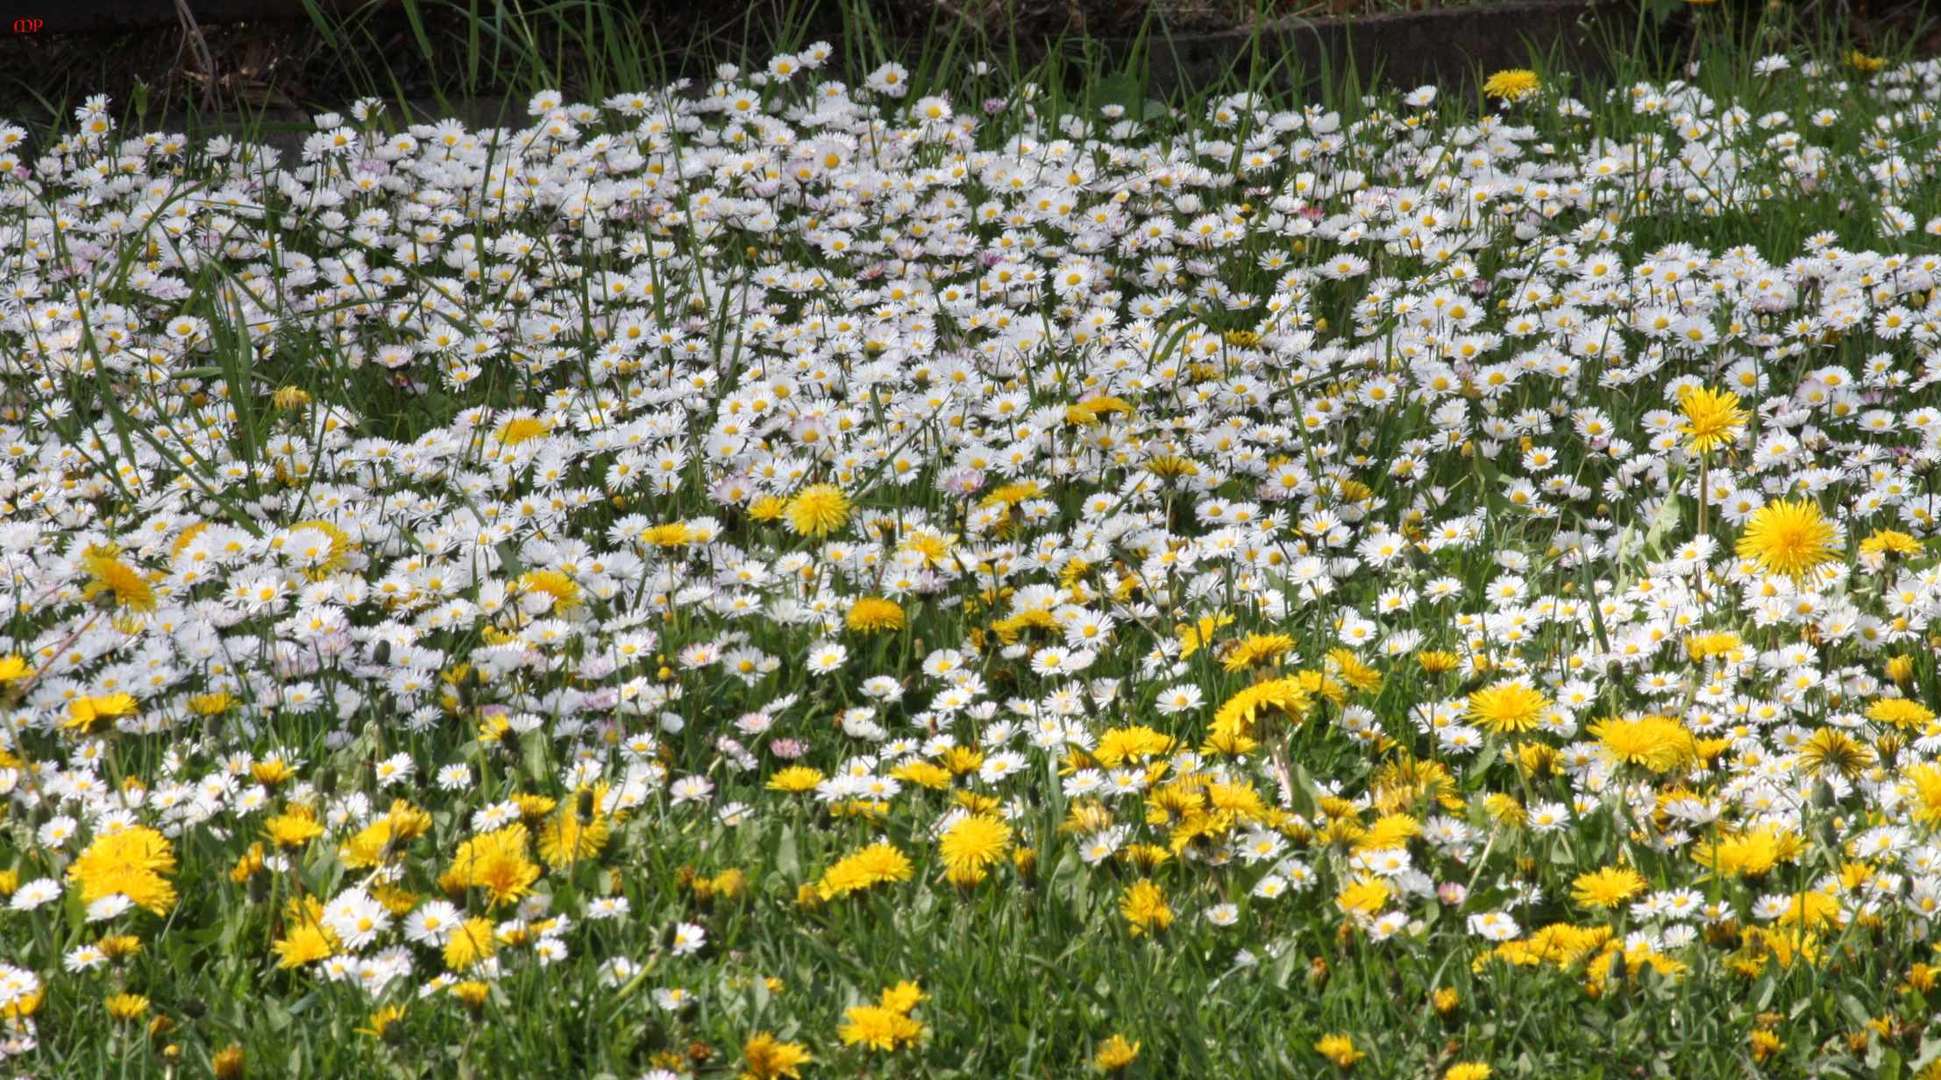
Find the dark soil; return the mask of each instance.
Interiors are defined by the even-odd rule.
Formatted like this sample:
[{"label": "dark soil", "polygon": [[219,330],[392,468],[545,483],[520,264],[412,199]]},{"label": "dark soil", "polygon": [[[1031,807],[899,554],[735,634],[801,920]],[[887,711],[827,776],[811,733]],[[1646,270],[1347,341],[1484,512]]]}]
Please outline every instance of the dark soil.
[{"label": "dark soil", "polygon": [[[487,11],[506,0],[450,0],[417,4],[422,23],[414,25],[403,5],[379,0],[340,16],[336,45],[306,18],[202,25],[193,34],[177,21],[123,32],[61,33],[54,17],[40,33],[11,33],[0,23],[0,116],[41,128],[58,124],[85,95],[107,94],[127,124],[137,129],[184,125],[191,119],[254,117],[270,126],[301,127],[311,112],[341,108],[377,83],[386,99],[418,102],[426,114],[455,112],[471,122],[490,122],[508,104],[508,118],[522,116],[527,87],[515,72],[484,71],[462,91],[437,73],[463,70],[469,57],[467,5]],[[1125,42],[1159,4],[1174,43],[1155,48],[1154,77],[1162,84],[1193,77],[1194,56],[1211,64],[1246,43],[1245,22],[1234,13],[1261,11],[1252,0],[865,0],[887,40],[914,44],[937,32],[963,28],[1030,58],[1055,41]],[[1539,24],[1551,2],[1501,4],[1475,0],[1400,0],[1277,0],[1268,13],[1434,6],[1439,9],[1419,25],[1405,13],[1356,20],[1355,38],[1301,25],[1301,35],[1280,31],[1287,48],[1356,59],[1362,70],[1378,62],[1395,81],[1439,81],[1492,61],[1492,43],[1520,58],[1522,21],[1492,16],[1506,8],[1534,10]],[[766,56],[787,11],[802,5],[786,0],[583,0],[640,29],[672,75],[706,80],[718,55]],[[1850,0],[1857,7],[1832,9],[1859,41],[1915,39],[1925,52],[1941,51],[1941,32],[1924,17],[1922,0]],[[798,29],[804,41],[821,38],[841,45],[845,28],[840,0],[821,0]],[[567,74],[560,89],[574,97],[575,39],[561,35],[541,44]],[[1701,16],[1749,19],[1766,0],[1727,0]],[[1674,38],[1693,11],[1676,14],[1663,31]],[[260,0],[266,8],[300,9],[301,0]],[[1627,21],[1637,0],[1607,0]],[[1587,54],[1582,40],[1564,44],[1573,62]],[[170,0],[143,0],[147,11],[172,11]],[[1850,17],[1867,3],[1866,19]]]}]

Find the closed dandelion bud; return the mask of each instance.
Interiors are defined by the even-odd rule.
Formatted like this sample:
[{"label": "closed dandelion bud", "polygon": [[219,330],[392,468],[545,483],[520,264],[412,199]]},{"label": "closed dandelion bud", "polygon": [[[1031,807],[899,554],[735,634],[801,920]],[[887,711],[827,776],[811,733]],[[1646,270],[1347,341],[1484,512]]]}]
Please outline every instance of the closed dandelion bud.
[{"label": "closed dandelion bud", "polygon": [[714,1057],[716,1051],[708,1044],[698,1040],[690,1043],[686,1051],[686,1058],[696,1066],[704,1064]]},{"label": "closed dandelion bud", "polygon": [[1898,655],[1890,659],[1886,665],[1886,674],[1893,681],[1904,686],[1911,681],[1914,673],[1914,663],[1912,657],[1907,655]]},{"label": "closed dandelion bud", "polygon": [[481,1011],[490,991],[489,984],[479,980],[468,980],[452,985],[450,993],[474,1013]]},{"label": "closed dandelion bud", "polygon": [[1891,764],[1900,752],[1906,745],[1907,739],[1902,733],[1890,731],[1882,734],[1875,742],[1875,747],[1881,762]]},{"label": "closed dandelion bud", "polygon": [[583,822],[593,817],[595,810],[595,797],[592,788],[581,789],[578,795],[576,813],[578,818]]},{"label": "closed dandelion bud", "polygon": [[1028,847],[1020,847],[1013,852],[1012,860],[1019,875],[1028,880],[1034,876],[1038,858],[1038,854],[1034,848]]},{"label": "closed dandelion bud", "polygon": [[237,1044],[231,1044],[214,1054],[211,1061],[213,1075],[219,1080],[241,1080],[246,1074],[246,1057],[243,1048]]},{"label": "closed dandelion bud", "polygon": [[166,1062],[172,1063],[171,1065],[179,1060],[181,1055],[181,1049],[179,1044],[175,1043],[170,1043],[161,1048],[160,1055]]},{"label": "closed dandelion bud", "polygon": [[253,904],[260,904],[267,903],[270,897],[271,880],[267,874],[253,874],[248,878],[247,891],[249,902]]},{"label": "closed dandelion bud", "polygon": [[1331,973],[1330,967],[1324,957],[1317,955],[1311,958],[1306,977],[1307,984],[1310,988],[1318,990],[1324,987],[1328,981]]},{"label": "closed dandelion bud", "polygon": [[1432,996],[1432,1005],[1435,1011],[1439,1016],[1448,1017],[1454,1013],[1461,1003],[1460,993],[1452,987],[1444,987],[1436,990]]}]

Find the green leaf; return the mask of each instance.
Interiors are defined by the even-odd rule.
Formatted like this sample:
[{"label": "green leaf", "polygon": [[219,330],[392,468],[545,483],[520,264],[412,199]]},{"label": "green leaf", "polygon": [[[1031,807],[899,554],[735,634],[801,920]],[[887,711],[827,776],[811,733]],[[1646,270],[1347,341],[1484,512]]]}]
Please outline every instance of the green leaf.
[{"label": "green leaf", "polygon": [[801,862],[798,843],[793,824],[784,824],[780,831],[774,862],[775,869],[786,879],[792,880],[801,877]]},{"label": "green leaf", "polygon": [[1675,491],[1667,494],[1647,530],[1644,541],[1644,548],[1647,554],[1655,558],[1663,554],[1663,543],[1666,536],[1678,529],[1682,518],[1682,505]]},{"label": "green leaf", "polygon": [[550,773],[550,745],[543,730],[536,730],[521,736],[522,758],[523,769],[531,780],[537,783],[545,781]]}]

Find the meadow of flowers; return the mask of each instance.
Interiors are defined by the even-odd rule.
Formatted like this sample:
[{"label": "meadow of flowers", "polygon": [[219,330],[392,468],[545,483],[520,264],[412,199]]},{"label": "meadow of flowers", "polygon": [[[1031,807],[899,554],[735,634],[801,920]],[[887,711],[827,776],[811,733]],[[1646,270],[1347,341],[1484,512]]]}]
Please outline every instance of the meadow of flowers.
[{"label": "meadow of flowers", "polygon": [[581,104],[540,93],[524,125],[399,124],[371,101],[317,120],[301,151],[120,129],[96,99],[56,138],[0,127],[0,1055],[14,1075],[813,1077],[1058,1075],[1430,1077],[1936,1075],[1941,749],[1935,640],[1941,565],[1941,63],[1774,56],[1606,90],[1529,72],[1497,73],[1480,98],[1424,89],[1303,106],[1243,91],[1172,107],[1080,99],[978,66],[935,88],[893,64],[843,77],[825,45],[717,78]]}]

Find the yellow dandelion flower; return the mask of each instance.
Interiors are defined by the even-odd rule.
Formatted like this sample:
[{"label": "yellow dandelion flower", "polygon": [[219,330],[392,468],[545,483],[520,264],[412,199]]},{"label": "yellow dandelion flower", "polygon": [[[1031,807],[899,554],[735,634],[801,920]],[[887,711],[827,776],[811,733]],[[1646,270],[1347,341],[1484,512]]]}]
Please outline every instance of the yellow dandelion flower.
[{"label": "yellow dandelion flower", "polygon": [[801,1043],[780,1041],[770,1032],[760,1031],[753,1034],[744,1044],[740,1080],[799,1080],[801,1066],[813,1062],[813,1057]]},{"label": "yellow dandelion flower", "polygon": [[156,914],[164,914],[174,906],[178,895],[168,879],[176,871],[176,858],[170,842],[159,832],[146,826],[126,826],[97,836],[68,869],[66,876],[80,886],[82,902],[91,903],[105,896],[121,894],[137,905]]},{"label": "yellow dandelion flower", "polygon": [[816,484],[805,487],[787,502],[784,512],[790,527],[796,534],[816,538],[827,536],[839,530],[847,523],[851,509],[850,500],[842,489],[832,484]]},{"label": "yellow dandelion flower", "polygon": [[1182,624],[1176,627],[1176,635],[1180,645],[1180,660],[1187,660],[1208,643],[1219,628],[1231,624],[1234,620],[1231,615],[1222,614],[1217,616],[1202,617],[1193,625]]},{"label": "yellow dandelion flower", "polygon": [[1581,906],[1603,909],[1612,908],[1644,890],[1647,884],[1640,874],[1628,867],[1607,867],[1576,876],[1573,882],[1572,899]]},{"label": "yellow dandelion flower", "polygon": [[284,934],[271,946],[278,957],[278,967],[285,970],[298,968],[334,955],[340,943],[335,934],[322,924],[323,906],[314,896],[287,901],[283,915]]},{"label": "yellow dandelion flower", "polygon": [[1222,660],[1222,667],[1229,673],[1237,672],[1253,667],[1274,663],[1292,651],[1294,644],[1293,637],[1285,634],[1256,634],[1248,635],[1230,648]]},{"label": "yellow dandelion flower", "polygon": [[69,703],[68,717],[62,724],[62,728],[90,735],[104,721],[133,714],[136,709],[136,701],[130,694],[118,692],[104,695],[86,696],[73,699]]},{"label": "yellow dandelion flower", "polygon": [[852,631],[863,633],[902,629],[905,624],[905,614],[901,606],[895,601],[879,597],[862,597],[853,602],[845,616],[845,625]]},{"label": "yellow dandelion flower", "polygon": [[464,921],[447,940],[443,950],[443,959],[448,969],[455,972],[465,971],[495,954],[499,947],[492,922],[484,917],[472,917]]},{"label": "yellow dandelion flower", "polygon": [[551,597],[556,607],[563,610],[573,608],[580,603],[581,593],[580,586],[571,576],[561,571],[541,569],[525,573],[517,579],[517,586],[522,592],[543,594]]},{"label": "yellow dandelion flower", "polygon": [[1092,752],[1093,759],[1107,768],[1117,768],[1132,760],[1140,761],[1170,753],[1178,743],[1175,739],[1143,725],[1109,729],[1100,735]]},{"label": "yellow dandelion flower", "polygon": [[1348,1069],[1367,1055],[1356,1047],[1351,1036],[1346,1033],[1333,1033],[1321,1037],[1315,1044],[1314,1049],[1338,1068]]},{"label": "yellow dandelion flower", "polygon": [[905,981],[885,989],[877,1003],[852,1006],[845,1010],[845,1023],[839,1027],[838,1034],[845,1045],[860,1045],[872,1050],[889,1052],[917,1043],[925,1033],[925,1026],[909,1014],[926,996],[916,984]]},{"label": "yellow dandelion flower", "polygon": [[513,825],[468,839],[459,846],[448,872],[452,880],[462,887],[476,887],[485,890],[493,907],[513,901],[525,895],[540,875],[540,868],[528,858],[528,830],[524,824]]},{"label": "yellow dandelion flower", "polygon": [[1905,776],[1916,819],[1927,825],[1941,824],[1941,764],[1924,763],[1911,767],[1906,771]]},{"label": "yellow dandelion flower", "polygon": [[932,762],[922,761],[910,761],[898,766],[892,773],[892,777],[904,782],[914,783],[931,790],[943,790],[949,786],[952,773],[948,768]]},{"label": "yellow dandelion flower", "polygon": [[1141,1043],[1127,1039],[1121,1034],[1115,1033],[1102,1042],[1095,1052],[1092,1062],[1094,1068],[1101,1072],[1110,1073],[1122,1071],[1134,1063],[1138,1059]]},{"label": "yellow dandelion flower", "polygon": [[1232,754],[1245,753],[1256,744],[1253,738],[1255,722],[1264,711],[1278,710],[1290,716],[1299,716],[1313,704],[1312,693],[1298,677],[1272,679],[1249,686],[1230,697],[1214,714],[1208,742],[1215,751]]},{"label": "yellow dandelion flower", "polygon": [[1538,91],[1542,85],[1540,77],[1533,71],[1526,69],[1504,69],[1491,74],[1485,81],[1482,89],[1486,96],[1505,101],[1514,102]]},{"label": "yellow dandelion flower", "polygon": [[1696,741],[1691,732],[1675,720],[1665,716],[1649,715],[1634,719],[1606,719],[1591,726],[1589,734],[1598,739],[1603,750],[1620,763],[1640,766],[1654,773],[1664,773],[1696,758]]},{"label": "yellow dandelion flower", "polygon": [[386,1038],[391,1028],[406,1015],[405,1006],[397,1004],[389,1004],[374,1010],[370,1015],[365,1026],[357,1029],[357,1033],[364,1034],[380,1039]]},{"label": "yellow dandelion flower", "polygon": [[117,993],[108,996],[104,1002],[108,1013],[114,1020],[123,1022],[132,1021],[147,1013],[151,1005],[150,999],[142,995],[130,993]]},{"label": "yellow dandelion flower", "polygon": [[1774,501],[1754,512],[1737,544],[1736,551],[1739,557],[1754,561],[1762,572],[1800,579],[1836,557],[1833,548],[1837,535],[1836,527],[1824,517],[1818,505],[1805,499]]},{"label": "yellow dandelion flower", "polygon": [[771,776],[766,787],[771,790],[794,794],[802,793],[814,790],[826,778],[822,772],[812,767],[796,765],[782,769]]},{"label": "yellow dandelion flower", "polygon": [[1852,49],[1845,55],[1845,59],[1849,66],[1863,74],[1871,74],[1876,73],[1885,68],[1887,61],[1884,57],[1869,55],[1857,49]]},{"label": "yellow dandelion flower", "polygon": [[1340,891],[1335,898],[1336,907],[1347,915],[1373,915],[1386,905],[1391,895],[1390,887],[1383,879],[1370,875],[1364,875],[1356,878]]},{"label": "yellow dandelion flower", "polygon": [[514,446],[551,434],[552,424],[545,420],[528,416],[509,418],[499,426],[495,434],[497,441],[506,446]]},{"label": "yellow dandelion flower", "polygon": [[1866,711],[1867,718],[1873,721],[1890,725],[1898,729],[1910,731],[1922,731],[1937,717],[1933,711],[1919,702],[1904,698],[1883,698],[1872,703]]},{"label": "yellow dandelion flower", "polygon": [[302,847],[324,832],[323,826],[317,821],[314,810],[307,806],[298,804],[287,807],[283,813],[270,817],[265,823],[264,830],[266,837],[279,847],[290,848]]},{"label": "yellow dandelion flower", "polygon": [[1468,697],[1467,716],[1492,733],[1501,734],[1527,731],[1535,727],[1551,708],[1550,700],[1524,680],[1514,679],[1500,682],[1474,692]]},{"label": "yellow dandelion flower", "polygon": [[840,860],[829,868],[815,885],[817,897],[825,902],[883,884],[906,881],[913,875],[913,868],[907,856],[889,843],[879,842],[868,846]]},{"label": "yellow dandelion flower", "polygon": [[1680,396],[1679,403],[1684,418],[1679,431],[1687,436],[1693,449],[1702,454],[1732,442],[1743,429],[1749,417],[1740,407],[1740,398],[1734,393],[1698,387],[1686,389]]},{"label": "yellow dandelion flower", "polygon": [[1127,885],[1121,897],[1120,912],[1134,936],[1166,930],[1172,923],[1175,917],[1160,887],[1145,877]]},{"label": "yellow dandelion flower", "polygon": [[1843,730],[1828,727],[1816,730],[1797,751],[1797,758],[1800,769],[1808,774],[1831,771],[1849,779],[1857,777],[1861,771],[1874,764],[1877,759],[1874,751]]},{"label": "yellow dandelion flower", "polygon": [[942,834],[939,841],[939,852],[945,865],[948,880],[953,884],[966,886],[975,884],[982,880],[990,867],[1003,858],[1012,838],[1012,828],[1000,819],[990,815],[974,814],[961,818]]},{"label": "yellow dandelion flower", "polygon": [[148,579],[135,567],[119,558],[119,548],[113,545],[91,544],[84,551],[81,563],[90,580],[83,590],[84,599],[92,600],[104,594],[110,595],[118,608],[139,612],[153,612],[157,606],[156,594]]},{"label": "yellow dandelion flower", "polygon": [[1889,556],[1914,557],[1920,554],[1923,549],[1919,541],[1908,533],[1890,529],[1879,529],[1867,536],[1859,545],[1860,555],[1883,559]]},{"label": "yellow dandelion flower", "polygon": [[1803,842],[1796,834],[1785,832],[1774,826],[1768,825],[1738,832],[1722,831],[1715,839],[1699,841],[1693,847],[1693,861],[1727,877],[1760,877],[1771,871],[1778,863],[1789,860],[1798,854]]},{"label": "yellow dandelion flower", "polygon": [[[541,859],[553,869],[565,869],[585,860],[595,858],[603,850],[612,833],[609,816],[596,809],[586,814],[573,800],[561,806],[544,821],[538,840],[538,849]],[[586,799],[597,807],[600,802],[598,798]]]}]

